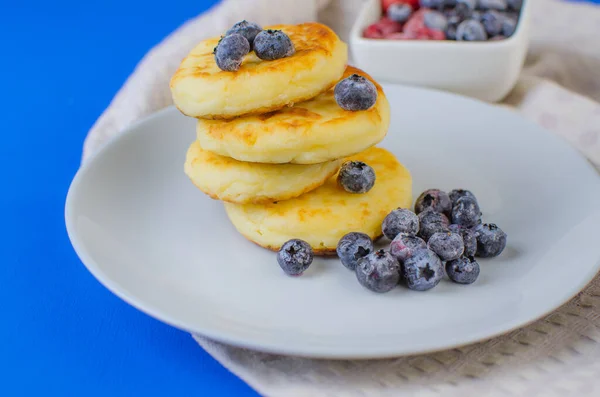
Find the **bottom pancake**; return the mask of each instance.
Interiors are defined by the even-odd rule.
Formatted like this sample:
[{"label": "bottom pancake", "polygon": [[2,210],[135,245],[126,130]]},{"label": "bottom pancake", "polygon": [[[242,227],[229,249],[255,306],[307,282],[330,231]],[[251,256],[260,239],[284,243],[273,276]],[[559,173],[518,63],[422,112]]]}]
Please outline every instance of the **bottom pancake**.
[{"label": "bottom pancake", "polygon": [[185,173],[198,188],[212,198],[235,203],[266,203],[294,198],[319,187],[338,170],[343,160],[336,160],[312,165],[247,163],[213,153],[202,149],[198,142],[194,142],[188,150],[184,167]]},{"label": "bottom pancake", "polygon": [[310,192],[293,199],[270,204],[241,204],[225,203],[225,208],[229,218],[238,231],[248,239],[261,246],[273,250],[278,250],[287,241],[294,238],[302,239],[310,244],[316,255],[334,255],[338,241],[348,232],[362,232],[375,239],[381,236],[381,224],[386,215],[392,210],[399,207],[410,208],[412,203],[412,181],[410,173],[390,152],[381,148],[371,148],[348,159],[362,161],[373,167],[376,175],[375,186],[366,194],[353,194],[347,192],[337,184],[336,176],[331,177],[324,185]]}]

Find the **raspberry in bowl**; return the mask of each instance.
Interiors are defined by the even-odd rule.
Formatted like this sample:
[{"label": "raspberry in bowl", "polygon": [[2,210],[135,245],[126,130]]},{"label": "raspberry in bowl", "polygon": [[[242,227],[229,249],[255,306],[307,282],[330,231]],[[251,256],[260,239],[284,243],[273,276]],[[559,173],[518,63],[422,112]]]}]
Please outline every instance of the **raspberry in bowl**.
[{"label": "raspberry in bowl", "polygon": [[508,0],[367,0],[354,24],[350,36],[351,51],[354,63],[380,81],[428,87],[457,93],[492,102],[502,100],[515,85],[523,65],[528,45],[529,15],[529,1]]}]

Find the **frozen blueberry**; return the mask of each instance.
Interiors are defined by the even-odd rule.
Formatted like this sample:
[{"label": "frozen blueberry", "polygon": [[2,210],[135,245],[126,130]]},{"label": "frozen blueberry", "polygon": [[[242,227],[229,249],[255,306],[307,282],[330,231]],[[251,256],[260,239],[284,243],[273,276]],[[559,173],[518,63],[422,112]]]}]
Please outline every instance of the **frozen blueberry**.
[{"label": "frozen blueberry", "polygon": [[410,234],[404,233],[399,233],[394,239],[391,243],[390,247],[390,251],[391,255],[395,257],[398,261],[403,262],[411,256],[416,251],[422,249],[427,248],[427,243],[422,239],[416,236]]},{"label": "frozen blueberry", "polygon": [[420,8],[439,9],[443,8],[445,3],[445,0],[419,0],[419,4]]},{"label": "frozen blueberry", "polygon": [[463,255],[468,257],[476,255],[477,245],[477,239],[475,235],[475,231],[473,229],[454,224],[448,227],[451,232],[459,234],[462,237],[464,246],[464,251]]},{"label": "frozen blueberry", "polygon": [[445,268],[447,274],[451,281],[461,284],[472,284],[478,277],[480,273],[480,267],[477,261],[472,257],[463,256],[463,257],[447,262]]},{"label": "frozen blueberry", "polygon": [[493,10],[484,12],[480,21],[483,25],[489,38],[500,34],[503,30],[504,16],[497,11]]},{"label": "frozen blueberry", "polygon": [[449,197],[451,201],[453,206],[455,205],[457,200],[462,197],[467,196],[472,198],[476,200],[475,196],[471,191],[463,189],[454,189],[449,193]]},{"label": "frozen blueberry", "polygon": [[470,17],[473,11],[474,10],[464,3],[458,3],[455,8],[445,10],[444,13],[448,21],[448,25],[454,25],[454,29],[461,22]]},{"label": "frozen blueberry", "polygon": [[239,34],[232,34],[222,38],[217,45],[214,51],[215,60],[219,68],[225,71],[238,71],[244,58],[250,52],[250,46],[247,39],[243,36]]},{"label": "frozen blueberry", "polygon": [[456,40],[456,28],[457,28],[455,24],[448,24],[448,25],[445,31],[444,31],[447,40]]},{"label": "frozen blueberry", "polygon": [[452,223],[467,227],[471,227],[475,226],[480,223],[481,217],[481,213],[480,208],[476,200],[470,197],[466,196],[458,199],[453,207],[452,212]]},{"label": "frozen blueberry", "polygon": [[476,8],[477,4],[477,0],[456,0],[457,4],[455,8],[462,7],[463,5],[465,6],[472,11],[473,10]]},{"label": "frozen blueberry", "polygon": [[236,23],[227,31],[225,35],[239,34],[245,37],[248,41],[252,50],[253,44],[254,40],[258,33],[259,33],[263,30],[258,24],[244,20]]},{"label": "frozen blueberry", "polygon": [[434,234],[438,232],[443,232],[448,231],[448,227],[450,223],[448,219],[444,214],[428,209],[418,215],[420,223],[419,235],[426,241]]},{"label": "frozen blueberry", "polygon": [[449,197],[447,193],[442,191],[438,189],[430,189],[423,192],[417,199],[415,203],[415,213],[419,214],[427,209],[431,209],[437,212],[449,214],[452,208],[452,204]]},{"label": "frozen blueberry", "polygon": [[387,17],[393,21],[402,23],[407,21],[411,15],[413,11],[412,7],[408,4],[398,3],[394,3],[388,7],[387,12]]},{"label": "frozen blueberry", "polygon": [[366,110],[372,107],[376,103],[378,94],[375,85],[369,80],[364,77],[357,74],[353,74],[337,83],[334,90],[334,96],[337,103],[343,110],[354,111]]},{"label": "frozen blueberry", "polygon": [[265,60],[274,60],[290,56],[295,53],[295,48],[288,35],[280,30],[264,30],[257,34],[253,42],[254,51],[259,58]]},{"label": "frozen blueberry", "polygon": [[305,241],[297,239],[292,239],[283,244],[277,255],[277,260],[280,266],[286,274],[293,276],[299,276],[309,267],[313,260],[313,251],[310,245]]},{"label": "frozen blueberry", "polygon": [[477,240],[477,247],[476,256],[482,257],[484,258],[499,256],[506,246],[507,240],[507,236],[496,224],[480,224],[475,229],[475,233]]},{"label": "frozen blueberry", "polygon": [[520,11],[522,7],[522,0],[507,0],[507,5],[510,10],[516,11]]},{"label": "frozen blueberry", "polygon": [[428,248],[437,254],[442,261],[447,261],[459,258],[464,252],[464,245],[462,237],[459,234],[448,231],[446,232],[439,232],[432,235],[428,242]]},{"label": "frozen blueberry", "polygon": [[379,250],[368,255],[360,259],[356,268],[356,275],[360,284],[369,290],[380,293],[388,292],[398,284],[400,277],[400,267],[396,259],[389,253],[383,250]]},{"label": "frozen blueberry", "polygon": [[348,161],[343,163],[339,171],[337,179],[339,185],[348,192],[353,193],[367,193],[374,185],[376,178],[373,168],[363,162],[357,161]]},{"label": "frozen blueberry", "polygon": [[444,272],[442,261],[434,252],[428,249],[422,249],[412,253],[414,254],[404,261],[402,268],[403,273],[403,277],[409,289],[420,291],[428,290],[436,286],[442,279]]},{"label": "frozen blueberry", "polygon": [[357,264],[360,259],[373,252],[373,243],[371,239],[367,234],[355,232],[351,232],[342,237],[338,243],[336,251],[338,256],[345,267],[351,270],[355,270]]},{"label": "frozen blueberry", "polygon": [[512,18],[508,17],[503,18],[502,31],[502,35],[506,37],[509,37],[513,35],[516,29],[516,20]]},{"label": "frozen blueberry", "polygon": [[425,26],[430,29],[444,31],[448,25],[448,21],[446,17],[441,12],[435,11],[429,11],[424,14],[423,19]]},{"label": "frozen blueberry", "polygon": [[459,24],[457,28],[456,36],[456,40],[461,41],[483,41],[487,40],[487,34],[483,25],[477,20],[471,18],[464,21]]},{"label": "frozen blueberry", "polygon": [[502,11],[506,10],[508,6],[507,4],[507,0],[479,0],[478,3],[479,8],[483,10],[487,10],[490,9],[495,10]]},{"label": "frozen blueberry", "polygon": [[419,230],[419,220],[416,214],[409,210],[399,208],[390,212],[384,219],[382,226],[382,232],[388,239],[392,240],[400,233],[416,234]]}]

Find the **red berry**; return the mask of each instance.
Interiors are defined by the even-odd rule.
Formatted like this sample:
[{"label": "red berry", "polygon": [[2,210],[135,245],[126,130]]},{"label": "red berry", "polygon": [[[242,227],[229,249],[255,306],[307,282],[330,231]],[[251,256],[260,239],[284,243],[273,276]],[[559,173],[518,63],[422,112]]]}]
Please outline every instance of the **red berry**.
[{"label": "red berry", "polygon": [[379,39],[383,38],[380,27],[378,23],[374,23],[366,28],[363,33],[364,38]]},{"label": "red berry", "polygon": [[420,9],[414,13],[404,25],[404,32],[412,35],[416,36],[425,32],[429,29],[424,25],[424,14],[428,9]]},{"label": "red berry", "polygon": [[388,35],[392,33],[399,32],[402,30],[402,24],[396,22],[384,17],[377,22],[367,27],[363,33],[363,36],[367,38],[383,38]]},{"label": "red berry", "polygon": [[391,34],[391,33],[400,32],[402,31],[402,24],[394,21],[385,17],[378,22],[380,26],[382,34],[385,36]]}]

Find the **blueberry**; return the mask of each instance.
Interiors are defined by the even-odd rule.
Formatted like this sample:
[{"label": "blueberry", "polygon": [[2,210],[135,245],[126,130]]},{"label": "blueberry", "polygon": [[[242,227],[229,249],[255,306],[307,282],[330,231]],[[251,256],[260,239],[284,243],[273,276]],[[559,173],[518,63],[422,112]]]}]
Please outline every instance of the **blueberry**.
[{"label": "blueberry", "polygon": [[400,278],[400,267],[396,259],[389,253],[383,250],[379,250],[368,255],[360,259],[356,268],[356,275],[359,282],[362,286],[374,292],[381,293],[387,292],[394,288],[398,283]]},{"label": "blueberry", "polygon": [[445,1],[443,0],[419,0],[419,4],[420,8],[439,9],[443,8]]},{"label": "blueberry", "polygon": [[480,21],[483,25],[489,38],[497,35],[501,33],[503,29],[504,16],[497,11],[493,10],[485,12],[482,16]]},{"label": "blueberry", "polygon": [[446,29],[445,31],[446,39],[449,40],[456,40],[456,25],[454,24],[449,24]]},{"label": "blueberry", "polygon": [[343,110],[354,111],[366,110],[372,107],[376,103],[378,94],[375,85],[369,80],[362,76],[354,74],[336,83],[334,91],[334,96],[337,103]]},{"label": "blueberry", "polygon": [[403,278],[407,284],[408,288],[419,291],[423,291],[428,290],[436,286],[442,279],[444,272],[442,261],[434,252],[428,249],[422,249],[414,252],[414,254],[404,261],[402,269],[403,273]]},{"label": "blueberry", "polygon": [[248,41],[252,50],[254,40],[258,33],[259,33],[263,30],[258,24],[244,20],[236,23],[226,32],[226,36],[233,34],[239,34],[245,37]]},{"label": "blueberry", "polygon": [[399,208],[390,212],[384,219],[382,226],[382,232],[388,239],[392,240],[400,233],[416,234],[419,230],[419,220],[416,214],[409,210]]},{"label": "blueberry", "polygon": [[419,234],[425,241],[428,241],[430,237],[434,234],[438,232],[443,232],[448,231],[448,227],[450,223],[448,219],[444,214],[429,209],[419,214],[420,227]]},{"label": "blueberry", "polygon": [[480,223],[481,217],[481,213],[480,208],[476,200],[470,197],[466,196],[458,199],[453,207],[452,212],[452,223],[467,227],[471,227],[475,226]]},{"label": "blueberry", "polygon": [[502,30],[502,35],[506,37],[509,37],[513,35],[516,29],[516,20],[512,18],[508,17],[507,17],[503,19]]},{"label": "blueberry", "polygon": [[442,261],[447,261],[459,258],[464,252],[464,245],[462,237],[459,234],[448,231],[446,232],[439,232],[432,235],[428,242],[428,248],[437,254]]},{"label": "blueberry", "polygon": [[374,185],[376,178],[373,168],[363,162],[357,161],[348,161],[343,163],[339,171],[337,179],[339,185],[348,192],[353,193],[367,193]]},{"label": "blueberry", "polygon": [[458,225],[454,224],[448,227],[451,232],[459,234],[462,237],[464,246],[464,251],[463,255],[468,257],[476,255],[477,245],[477,239],[475,235],[475,231],[472,229]]},{"label": "blueberry", "polygon": [[478,21],[474,19],[467,19],[459,24],[457,28],[456,36],[456,40],[461,41],[483,41],[487,40],[487,35],[485,29],[482,24]]},{"label": "blueberry", "polygon": [[292,239],[283,244],[277,255],[277,260],[280,266],[286,274],[293,276],[299,276],[309,267],[313,260],[313,251],[310,245],[305,241],[297,239]]},{"label": "blueberry", "polygon": [[508,6],[507,4],[507,0],[479,0],[478,5],[480,9],[485,10],[490,10],[488,9],[502,11],[506,10]]},{"label": "blueberry", "polygon": [[452,206],[454,206],[459,198],[467,196],[477,200],[475,196],[471,191],[463,189],[454,189],[449,193],[449,197],[452,203]]},{"label": "blueberry", "polygon": [[450,213],[452,208],[452,204],[448,194],[438,189],[430,189],[423,192],[417,199],[415,203],[415,213],[418,214],[429,208],[437,212],[446,213]]},{"label": "blueberry", "polygon": [[445,15],[448,21],[448,25],[454,25],[454,29],[461,22],[470,17],[473,11],[474,10],[464,3],[458,3],[456,7],[445,11]]},{"label": "blueberry", "polygon": [[472,11],[473,10],[476,8],[477,4],[477,0],[456,0],[457,4],[455,8],[461,7],[465,7]]},{"label": "blueberry", "polygon": [[461,284],[471,284],[476,281],[480,273],[480,267],[477,261],[472,257],[463,256],[463,257],[447,262],[445,268],[447,274],[451,281]]},{"label": "blueberry", "polygon": [[264,30],[257,34],[254,40],[253,47],[254,45],[254,51],[259,58],[265,60],[274,60],[290,56],[295,53],[295,48],[291,40],[285,33],[280,30],[272,30]]},{"label": "blueberry", "polygon": [[427,243],[422,239],[416,236],[410,234],[404,233],[400,233],[394,239],[391,243],[390,247],[390,251],[391,255],[395,257],[399,262],[403,262],[411,256],[412,256],[415,251],[422,249],[427,248]]},{"label": "blueberry", "polygon": [[448,21],[446,17],[441,12],[435,11],[429,11],[424,14],[424,18],[423,20],[426,27],[430,29],[444,31],[448,25]]},{"label": "blueberry", "polygon": [[357,264],[360,259],[373,252],[373,243],[370,237],[364,233],[352,232],[342,237],[338,243],[336,251],[338,256],[345,267],[351,270],[355,270]]},{"label": "blueberry", "polygon": [[507,0],[507,4],[508,8],[514,11],[520,11],[522,7],[522,0]]},{"label": "blueberry", "polygon": [[402,23],[407,21],[411,15],[413,11],[412,7],[408,4],[398,3],[394,3],[388,7],[387,12],[387,17],[391,20]]},{"label": "blueberry", "polygon": [[475,233],[477,240],[477,247],[476,256],[482,257],[484,258],[499,256],[506,246],[507,240],[507,236],[496,224],[480,224],[475,229]]},{"label": "blueberry", "polygon": [[238,71],[244,58],[250,52],[250,46],[248,40],[243,36],[239,34],[232,34],[222,38],[218,44],[214,51],[215,60],[219,68],[225,71]]}]

